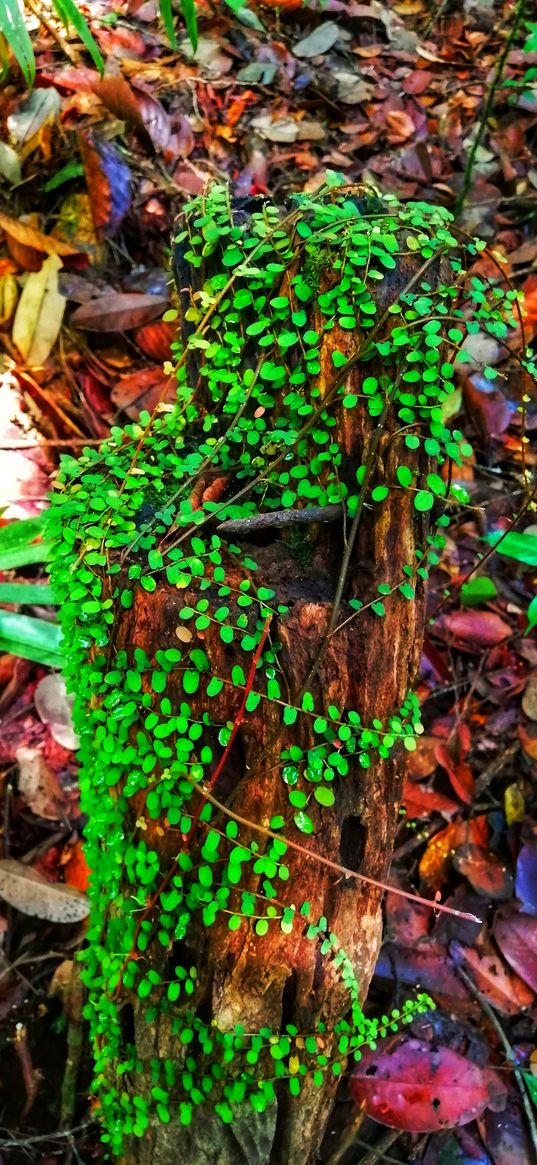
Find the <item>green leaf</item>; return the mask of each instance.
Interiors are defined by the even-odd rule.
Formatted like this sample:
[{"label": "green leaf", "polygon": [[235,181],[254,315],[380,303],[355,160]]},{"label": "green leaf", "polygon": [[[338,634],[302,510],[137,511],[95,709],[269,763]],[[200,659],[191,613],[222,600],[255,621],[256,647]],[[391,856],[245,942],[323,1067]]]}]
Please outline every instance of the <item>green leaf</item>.
[{"label": "green leaf", "polygon": [[80,38],[99,72],[104,73],[104,61],[99,50],[98,46],[91,33],[87,23],[74,0],[52,0],[53,5],[67,30],[71,25]]},{"label": "green leaf", "polygon": [[434,495],[428,491],[420,490],[416,494],[414,500],[415,509],[421,512],[426,512],[430,510],[434,503]]},{"label": "green leaf", "polygon": [[[198,44],[198,39],[197,18],[194,0],[180,0],[180,4],[187,31],[188,36],[194,51],[196,51]],[[162,13],[163,4],[169,3],[171,0],[160,0]]]},{"label": "green leaf", "polygon": [[82,163],[72,160],[64,166],[43,185],[43,190],[46,194],[57,188],[65,182],[83,176],[84,170]]},{"label": "green leaf", "polygon": [[1,23],[1,31],[13,53],[23,75],[26,85],[31,89],[35,76],[35,61],[32,43],[26,27],[23,11],[17,0],[2,0],[1,11],[2,18]]},{"label": "green leaf", "polygon": [[57,624],[29,616],[0,611],[0,652],[12,654],[48,666],[60,668],[65,661],[60,649],[61,631]]},{"label": "green leaf", "polygon": [[[497,553],[512,558],[517,561],[533,567],[537,567],[537,536],[521,532],[511,531],[504,536],[497,547]],[[502,534],[494,533],[487,536],[487,541],[494,546]]]},{"label": "green leaf", "polygon": [[58,605],[58,600],[55,599],[52,588],[48,585],[44,585],[25,583],[0,583],[0,603],[28,604],[33,603]]},{"label": "green leaf", "polygon": [[335,795],[332,788],[324,785],[319,785],[314,791],[314,798],[319,804],[325,807],[330,807],[334,805],[335,799]]},{"label": "green leaf", "polygon": [[463,606],[468,607],[479,606],[494,598],[497,594],[497,589],[495,583],[487,576],[479,576],[472,579],[461,586],[461,601]]},{"label": "green leaf", "polygon": [[21,566],[48,561],[51,554],[51,543],[34,541],[43,533],[45,514],[33,518],[17,520],[8,524],[0,529],[0,570],[10,570]]},{"label": "green leaf", "polygon": [[528,635],[529,633],[537,623],[537,594],[531,601],[528,607],[527,613],[528,625],[524,633],[524,636]]}]

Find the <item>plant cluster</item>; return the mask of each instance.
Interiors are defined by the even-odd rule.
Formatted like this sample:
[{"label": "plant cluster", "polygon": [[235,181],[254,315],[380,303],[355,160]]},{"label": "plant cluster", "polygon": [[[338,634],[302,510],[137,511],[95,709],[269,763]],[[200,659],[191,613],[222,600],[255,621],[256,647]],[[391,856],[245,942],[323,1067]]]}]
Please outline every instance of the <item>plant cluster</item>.
[{"label": "plant cluster", "polygon": [[[319,1085],[326,1073],[340,1074],[348,1058],[431,1003],[425,996],[378,1020],[365,1017],[352,964],[325,917],[313,918],[308,901],[292,905],[285,897],[295,836],[316,834],[323,815],[335,813],[341,783],[400,748],[413,749],[420,727],[418,702],[411,692],[388,719],[363,724],[359,707],[318,706],[312,676],[302,692],[290,697],[283,680],[277,631],[288,610],[258,576],[256,560],[244,545],[252,518],[338,505],[347,523],[347,548],[352,547],[365,506],[381,511],[386,499],[410,490],[417,517],[435,509],[434,526],[401,578],[386,578],[372,595],[348,597],[345,555],[328,631],[370,609],[380,620],[389,602],[412,602],[442,548],[447,506],[462,500],[448,468],[470,452],[461,432],[450,427],[456,359],[465,359],[464,336],[481,329],[503,340],[511,320],[514,294],[465,276],[460,245],[447,210],[356,195],[335,181],[315,195],[297,195],[287,213],[264,201],[241,211],[231,206],[227,189],[217,184],[187,207],[178,246],[191,277],[184,346],[176,344],[177,402],[112,433],[99,450],[87,449],[79,460],[64,457],[47,524],[54,546],[51,580],[60,608],[68,684],[75,695],[75,726],[81,737],[81,786],[93,904],[82,973],[90,995],[86,1006],[95,1050],[95,1083],[110,1149],[120,1153],[124,1135],[143,1135],[151,1120],[191,1122],[193,1107],[210,1102],[225,1122],[244,1099],[258,1112],[274,1101],[276,1082],[286,1080],[292,1097],[310,1073]],[[221,1030],[196,1014],[197,967],[167,957],[197,923],[209,928],[222,917],[231,931],[244,927],[262,938],[271,928],[307,935],[348,990],[348,1014],[329,1032],[321,1021],[315,1031]],[[288,813],[273,817],[268,828],[239,820],[212,793],[238,726],[263,700],[290,731],[279,759],[279,778],[287,790]],[[136,644],[118,645],[115,632],[120,614],[159,586],[186,593],[173,646],[156,646],[151,657]],[[147,1023],[166,1016],[183,1060],[152,1060],[148,1070],[122,1028],[122,1009],[129,994],[144,1002]],[[374,432],[351,482],[338,424],[352,410],[368,411]],[[156,820],[177,831],[177,854],[166,870],[144,836]],[[390,422],[402,449],[395,477],[386,481],[378,462],[379,437]],[[383,309],[378,292],[384,279],[410,261],[412,273]],[[235,649],[229,671],[214,669],[207,644],[208,632]],[[214,711],[223,687],[235,692],[236,719],[222,721]],[[338,340],[327,367],[322,343],[336,328]],[[300,748],[304,724],[315,742]]]}]

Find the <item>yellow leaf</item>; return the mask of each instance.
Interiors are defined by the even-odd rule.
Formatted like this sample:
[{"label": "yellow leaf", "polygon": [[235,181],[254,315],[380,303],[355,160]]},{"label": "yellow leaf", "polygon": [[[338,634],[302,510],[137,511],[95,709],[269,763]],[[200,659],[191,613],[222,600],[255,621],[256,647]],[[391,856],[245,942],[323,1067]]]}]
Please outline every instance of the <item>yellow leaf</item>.
[{"label": "yellow leaf", "polygon": [[11,318],[16,306],[18,295],[18,289],[17,282],[13,274],[8,273],[0,277],[0,323],[5,323]]},{"label": "yellow leaf", "polygon": [[517,782],[510,785],[506,788],[504,795],[504,802],[506,821],[509,826],[517,822],[522,822],[525,817],[525,801],[520,783]]},{"label": "yellow leaf", "polygon": [[299,1070],[300,1064],[300,1058],[296,1055],[291,1055],[289,1058],[289,1071],[292,1076],[297,1074]]},{"label": "yellow leaf", "polygon": [[34,367],[42,365],[48,357],[57,338],[63,317],[66,301],[58,289],[58,272],[62,265],[58,255],[52,254],[44,262],[40,270],[29,274],[18,305],[13,325],[12,338],[23,358],[29,366]]}]

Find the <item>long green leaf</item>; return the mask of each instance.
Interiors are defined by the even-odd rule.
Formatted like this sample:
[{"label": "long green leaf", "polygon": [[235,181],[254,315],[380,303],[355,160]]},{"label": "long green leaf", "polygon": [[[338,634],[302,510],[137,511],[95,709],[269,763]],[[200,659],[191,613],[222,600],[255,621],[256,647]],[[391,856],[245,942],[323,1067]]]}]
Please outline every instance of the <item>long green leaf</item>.
[{"label": "long green leaf", "polygon": [[10,570],[23,566],[48,561],[51,550],[51,542],[35,541],[43,532],[44,524],[44,514],[33,518],[16,520],[0,528],[0,570]]},{"label": "long green leaf", "polygon": [[178,48],[178,43],[173,18],[172,0],[159,0],[160,14],[170,43],[173,48]]},{"label": "long green leaf", "polygon": [[0,610],[0,652],[9,653],[48,666],[60,668],[65,661],[60,649],[61,631],[57,624],[29,616],[15,614]]},{"label": "long green leaf", "polygon": [[102,73],[104,69],[104,62],[97,44],[91,32],[85,19],[76,4],[73,0],[53,0],[53,5],[66,29],[72,26],[85,46],[97,69]]},{"label": "long green leaf", "polygon": [[0,29],[12,51],[23,74],[26,84],[30,89],[35,78],[35,59],[31,39],[27,30],[22,9],[17,0],[0,0]]},{"label": "long green leaf", "polygon": [[44,585],[28,583],[8,583],[0,583],[0,603],[7,604],[38,604],[57,605],[58,603],[54,596],[52,588],[48,585]]},{"label": "long green leaf", "polygon": [[194,0],[180,0],[181,9],[185,22],[187,33],[193,49],[195,52],[198,45],[198,34],[196,10]]}]

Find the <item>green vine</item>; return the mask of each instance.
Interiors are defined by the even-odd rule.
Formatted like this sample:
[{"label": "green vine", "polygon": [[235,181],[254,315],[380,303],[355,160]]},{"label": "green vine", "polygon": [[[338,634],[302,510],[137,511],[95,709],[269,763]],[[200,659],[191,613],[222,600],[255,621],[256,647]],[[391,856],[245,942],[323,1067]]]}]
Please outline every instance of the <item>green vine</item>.
[{"label": "green vine", "polygon": [[[288,214],[265,202],[243,216],[231,207],[227,190],[217,184],[189,205],[177,244],[191,277],[182,309],[191,330],[185,349],[176,343],[178,399],[123,429],[115,427],[99,451],[88,448],[78,461],[65,456],[50,509],[49,528],[55,547],[50,579],[60,603],[68,685],[75,694],[75,723],[81,739],[81,784],[92,907],[83,971],[95,1058],[95,1083],[107,1142],[119,1154],[126,1135],[143,1136],[152,1120],[190,1122],[194,1107],[209,1102],[226,1123],[245,1099],[258,1112],[272,1103],[280,1079],[296,1097],[306,1076],[321,1085],[327,1071],[337,1076],[360,1049],[432,1005],[425,995],[376,1020],[364,1016],[353,966],[325,917],[312,918],[310,902],[290,903],[285,897],[294,832],[315,835],[325,814],[334,813],[341,783],[401,748],[413,749],[420,727],[418,699],[411,693],[390,717],[363,724],[359,708],[317,705],[311,689],[319,658],[298,697],[286,690],[275,628],[284,624],[289,609],[257,577],[258,565],[242,545],[252,522],[289,526],[299,561],[309,561],[311,517],[344,518],[348,540],[325,641],[367,610],[382,619],[388,602],[412,602],[442,550],[447,507],[468,499],[433,462],[459,464],[471,448],[449,423],[455,362],[465,358],[464,336],[482,329],[503,340],[512,321],[513,293],[466,276],[447,210],[359,195],[334,183],[316,195],[297,195]],[[221,1030],[196,1014],[198,968],[180,959],[170,972],[168,954],[200,920],[207,929],[223,918],[231,932],[243,927],[261,938],[273,927],[313,941],[348,994],[348,1014],[329,1033],[323,1021],[306,1034],[290,1024],[282,1031]],[[273,721],[294,730],[277,763],[289,810],[270,819],[268,827],[245,821],[219,802],[213,792],[239,726],[264,701],[270,704]],[[441,507],[429,534],[400,577],[369,584],[361,597],[348,595],[347,567],[363,513],[411,490],[416,517]],[[117,643],[118,615],[161,586],[186,595],[172,640],[149,656],[139,646]],[[148,1068],[121,1029],[125,996],[144,1001],[147,1024],[165,1015],[182,1050],[182,1061],[152,1059]],[[377,426],[351,481],[337,423],[353,409],[365,410]],[[144,835],[162,820],[177,836],[177,852],[166,869]],[[389,416],[406,461],[387,479],[378,452]],[[237,652],[229,672],[215,670],[204,640],[209,628]],[[378,307],[382,279],[411,262],[410,274],[386,308]],[[237,691],[234,721],[218,717],[218,698],[224,689]],[[340,340],[325,368],[321,343],[335,327]],[[430,458],[430,472],[419,473],[418,452]],[[312,730],[316,742],[303,749],[303,725]],[[466,251],[474,257],[482,245],[471,243]],[[157,944],[163,957],[146,960]]]}]

